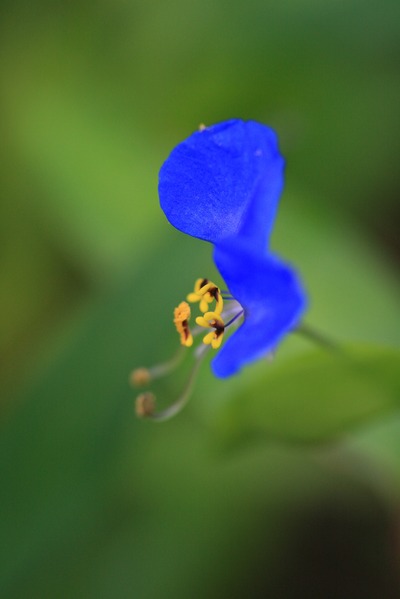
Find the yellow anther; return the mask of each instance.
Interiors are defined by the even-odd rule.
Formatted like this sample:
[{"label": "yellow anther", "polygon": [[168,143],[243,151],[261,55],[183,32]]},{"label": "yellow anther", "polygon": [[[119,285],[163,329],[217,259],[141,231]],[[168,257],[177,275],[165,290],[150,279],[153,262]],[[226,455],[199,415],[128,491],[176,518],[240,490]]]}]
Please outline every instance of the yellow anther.
[{"label": "yellow anther", "polygon": [[214,339],[215,335],[213,330],[205,335],[203,339],[203,343],[206,345],[210,345]]},{"label": "yellow anther", "polygon": [[223,299],[220,291],[217,287],[218,292],[215,296],[216,304],[215,309],[214,311],[219,314],[221,314],[223,310]]},{"label": "yellow anther", "polygon": [[135,404],[135,411],[137,416],[143,418],[152,416],[155,410],[155,396],[150,392],[144,392],[139,395],[136,399]]},{"label": "yellow anther", "polygon": [[196,280],[194,287],[194,291],[187,296],[187,300],[192,303],[200,302],[200,309],[203,313],[208,310],[208,305],[212,300],[211,296],[204,297],[204,293],[202,292],[202,288],[206,286],[209,282],[208,279],[200,278]]},{"label": "yellow anther", "polygon": [[204,327],[208,327],[208,321],[202,316],[200,316],[196,318],[196,322],[199,326]]},{"label": "yellow anther", "polygon": [[187,302],[182,302],[174,309],[174,322],[176,329],[180,336],[181,344],[189,348],[193,343],[193,337],[190,331],[189,325],[189,321],[191,313],[190,307]]},{"label": "yellow anther", "polygon": [[142,367],[136,369],[132,372],[130,377],[130,381],[132,385],[138,387],[146,385],[151,381],[151,374],[149,370],[149,369]]},{"label": "yellow anther", "polygon": [[211,303],[215,299],[216,303],[215,310],[216,313],[221,314],[223,309],[223,299],[219,288],[212,282],[205,279],[197,279],[194,287],[194,291],[187,296],[187,300],[192,303],[196,302],[200,302],[200,310],[203,312],[207,312]]},{"label": "yellow anther", "polygon": [[204,316],[200,316],[196,318],[196,323],[200,326],[207,328],[212,328],[214,330],[206,334],[203,339],[203,343],[207,345],[211,345],[213,349],[218,349],[222,342],[225,329],[225,324],[219,313],[215,311],[205,313]]},{"label": "yellow anther", "polygon": [[199,306],[201,311],[205,313],[208,309],[209,307],[209,303],[210,301],[211,303],[212,299],[211,297],[209,301],[207,297],[205,297],[199,296],[194,293],[190,293],[187,297],[187,300],[192,303],[196,302],[200,302]]}]

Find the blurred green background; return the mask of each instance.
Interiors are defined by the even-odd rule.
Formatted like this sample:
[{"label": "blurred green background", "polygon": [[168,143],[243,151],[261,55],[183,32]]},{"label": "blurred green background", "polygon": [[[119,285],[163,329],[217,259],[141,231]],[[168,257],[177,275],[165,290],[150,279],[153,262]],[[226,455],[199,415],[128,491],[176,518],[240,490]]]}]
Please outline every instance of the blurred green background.
[{"label": "blurred green background", "polygon": [[[398,198],[400,11],[398,0],[336,2],[331,0],[145,2],[122,0],[9,2],[1,2],[0,39],[1,114],[0,295],[0,481],[0,596],[6,598],[204,598],[237,597],[374,599],[400,597],[400,367]],[[158,168],[174,146],[199,126],[234,117],[259,120],[276,128],[287,163],[286,181],[272,246],[301,271],[312,302],[306,321],[347,345],[344,355],[331,354],[294,335],[283,343],[273,364],[256,364],[231,381],[215,381],[205,363],[190,405],[175,420],[161,425],[136,420],[127,376],[133,367],[165,360],[177,344],[170,313],[199,276],[215,276],[210,247],[171,230],[157,204]],[[179,373],[156,386],[162,406],[177,396],[183,380]]]}]

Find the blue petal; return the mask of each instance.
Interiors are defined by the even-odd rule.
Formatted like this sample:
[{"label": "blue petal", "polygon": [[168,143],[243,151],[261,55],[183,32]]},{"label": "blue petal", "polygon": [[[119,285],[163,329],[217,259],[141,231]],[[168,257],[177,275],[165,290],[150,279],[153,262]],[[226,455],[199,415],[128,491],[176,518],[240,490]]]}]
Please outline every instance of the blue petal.
[{"label": "blue petal", "polygon": [[159,194],[161,206],[171,224],[184,233],[217,244],[229,237],[240,235],[245,238],[252,238],[255,246],[264,249],[267,245],[283,183],[284,161],[279,152],[276,134],[268,127],[253,121],[230,120],[194,133],[174,149],[161,168],[159,178]]},{"label": "blue petal", "polygon": [[296,326],[306,306],[306,297],[295,271],[276,257],[270,254],[258,256],[249,248],[230,243],[228,248],[215,248],[214,259],[231,293],[244,308],[245,316],[243,324],[224,344],[212,363],[214,374],[219,377],[227,377],[239,371],[241,367],[271,352],[286,334]]}]

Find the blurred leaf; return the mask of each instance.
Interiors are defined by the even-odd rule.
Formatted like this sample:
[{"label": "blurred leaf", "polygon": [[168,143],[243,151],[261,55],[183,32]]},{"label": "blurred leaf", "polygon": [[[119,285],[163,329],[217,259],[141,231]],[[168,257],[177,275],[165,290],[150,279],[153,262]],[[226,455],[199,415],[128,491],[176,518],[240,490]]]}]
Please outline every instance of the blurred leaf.
[{"label": "blurred leaf", "polygon": [[[126,271],[126,280],[83,314],[74,332],[54,347],[46,369],[2,428],[0,440],[0,465],[2,485],[2,539],[6,549],[1,557],[0,586],[13,597],[74,597],[85,587],[85,597],[128,597],[132,595],[156,597],[185,596],[200,564],[207,574],[196,596],[218,597],[217,580],[223,580],[219,565],[222,557],[235,571],[244,538],[251,544],[252,533],[258,529],[260,505],[273,514],[265,523],[265,536],[271,539],[270,556],[280,541],[272,526],[283,500],[296,493],[310,485],[307,460],[301,455],[290,455],[258,447],[227,463],[210,450],[209,427],[196,416],[209,403],[231,402],[239,387],[247,390],[250,379],[259,391],[262,363],[230,381],[217,381],[204,369],[191,404],[175,421],[159,426],[135,420],[131,403],[134,395],[126,382],[131,368],[164,360],[175,347],[176,340],[170,312],[199,275],[214,276],[210,246],[166,228],[165,237],[152,254],[144,252],[133,268]],[[393,311],[384,309],[393,295],[390,276],[378,284],[368,261],[364,264],[362,246],[352,234],[336,241],[334,234],[323,237],[328,225],[320,221],[315,245],[297,253],[302,246],[300,232],[293,247],[299,267],[307,265],[315,285],[317,307],[321,300],[317,285],[322,263],[308,259],[328,243],[334,271],[325,273],[324,283],[333,277],[343,292],[349,284],[347,266],[350,251],[355,272],[351,281],[353,293],[369,281],[384,330],[393,324]],[[276,365],[283,374],[275,380],[271,369],[272,386],[295,395],[301,378],[304,385],[317,385],[308,356],[296,358],[306,365],[293,368],[284,352],[280,352]],[[330,417],[334,427],[342,423],[330,403],[322,403],[313,430],[307,428],[315,416],[302,415],[303,436],[308,440],[331,432]],[[337,298],[321,295],[327,303],[320,318],[327,330],[333,330],[341,312],[346,312],[345,322],[351,318],[353,306],[346,307],[346,293],[337,309]],[[362,416],[383,413],[369,394],[367,407],[356,403],[345,415],[349,423]],[[165,402],[171,401],[178,390],[173,376],[164,386]],[[280,428],[289,415],[279,411],[277,402],[274,426]],[[243,391],[239,409],[248,404],[250,423],[256,414]],[[305,214],[292,216],[300,231],[308,220]],[[293,420],[285,426],[288,438],[296,437]],[[356,325],[363,335],[368,336],[368,322],[363,320]],[[381,376],[386,372],[382,353],[378,361]],[[334,231],[341,229],[341,223],[330,223]],[[304,353],[304,344],[295,349]],[[286,345],[294,345],[293,335]],[[293,399],[289,408],[297,407]]]},{"label": "blurred leaf", "polygon": [[222,428],[227,436],[244,436],[261,432],[268,439],[278,439],[284,441],[314,442],[331,440],[367,422],[398,411],[400,406],[400,349],[358,345],[347,345],[339,350],[320,349],[276,364],[262,379],[232,399],[224,408],[220,422]]},{"label": "blurred leaf", "polygon": [[[283,479],[274,475],[276,460],[284,466],[289,478],[293,472],[292,460],[285,456],[271,457],[253,454],[228,468],[209,449],[209,437],[189,411],[166,426],[158,427],[135,419],[132,403],[134,392],[127,386],[128,373],[133,366],[163,358],[175,338],[169,309],[183,293],[192,275],[186,272],[189,260],[196,273],[204,266],[208,246],[185,238],[186,251],[182,253],[181,235],[171,232],[167,242],[143,260],[142,268],[89,312],[65,347],[55,348],[48,369],[30,388],[23,402],[2,426],[0,438],[1,505],[0,524],[2,535],[0,567],[0,585],[4,597],[69,598],[82,594],[87,598],[185,596],[198,575],[199,562],[207,575],[191,593],[191,597],[221,597],[220,585],[231,584],[230,568],[221,574],[221,556],[229,564],[239,559],[242,545],[239,540],[252,532],[255,518],[254,502],[267,510],[274,502],[273,479],[279,489]],[[269,484],[261,485],[255,472],[268,472],[271,463]],[[296,474],[303,459],[296,458],[294,485],[300,484]],[[267,520],[265,527],[272,539],[276,537]],[[171,279],[173,272],[184,274],[181,281]],[[268,488],[268,500],[261,499]]]},{"label": "blurred leaf", "polygon": [[137,126],[121,122],[106,110],[100,110],[95,103],[96,94],[70,85],[67,91],[55,89],[28,92],[29,104],[23,101],[20,114],[14,115],[22,99],[10,99],[15,138],[21,146],[21,152],[35,174],[35,195],[36,209],[47,228],[48,235],[65,248],[75,259],[100,279],[121,268],[129,253],[149,246],[154,240],[155,221],[158,214],[157,203],[148,200],[157,196],[156,184],[158,167],[162,160]]}]

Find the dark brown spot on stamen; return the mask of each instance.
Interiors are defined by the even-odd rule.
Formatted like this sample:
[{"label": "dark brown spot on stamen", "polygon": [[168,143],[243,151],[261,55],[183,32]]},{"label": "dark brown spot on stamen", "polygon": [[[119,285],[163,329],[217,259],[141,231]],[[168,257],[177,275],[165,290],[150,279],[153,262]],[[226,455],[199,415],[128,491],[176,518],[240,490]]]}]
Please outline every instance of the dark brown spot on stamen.
[{"label": "dark brown spot on stamen", "polygon": [[184,320],[183,322],[182,320],[182,330],[185,340],[186,340],[189,338],[190,334],[190,332],[188,320]]},{"label": "dark brown spot on stamen", "polygon": [[211,322],[210,320],[210,326],[214,328],[215,330],[216,337],[218,337],[222,335],[224,333],[225,327],[221,322],[216,320],[212,320]]},{"label": "dark brown spot on stamen", "polygon": [[218,287],[213,287],[209,289],[209,294],[216,300],[218,300],[219,295],[219,291]]}]

